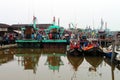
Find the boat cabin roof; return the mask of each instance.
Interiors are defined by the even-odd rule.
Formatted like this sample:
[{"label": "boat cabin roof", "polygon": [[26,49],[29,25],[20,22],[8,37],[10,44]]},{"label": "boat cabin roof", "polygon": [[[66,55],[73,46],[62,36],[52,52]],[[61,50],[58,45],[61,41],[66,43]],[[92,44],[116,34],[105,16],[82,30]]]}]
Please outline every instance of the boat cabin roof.
[{"label": "boat cabin roof", "polygon": [[55,29],[60,29],[60,27],[56,25],[52,25],[48,27],[48,30]]}]

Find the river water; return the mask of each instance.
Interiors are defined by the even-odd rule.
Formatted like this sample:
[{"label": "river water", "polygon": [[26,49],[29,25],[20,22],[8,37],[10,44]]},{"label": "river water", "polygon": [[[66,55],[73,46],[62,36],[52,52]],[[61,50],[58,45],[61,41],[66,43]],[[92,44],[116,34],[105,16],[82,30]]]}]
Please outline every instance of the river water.
[{"label": "river water", "polygon": [[44,50],[42,49],[24,49],[26,48],[19,49],[15,49],[14,48],[10,49],[0,50],[0,80],[120,80],[120,65],[117,65],[111,64],[109,59],[102,57],[87,57],[89,56],[74,57],[66,55],[66,53],[62,50],[57,50],[58,52]]}]

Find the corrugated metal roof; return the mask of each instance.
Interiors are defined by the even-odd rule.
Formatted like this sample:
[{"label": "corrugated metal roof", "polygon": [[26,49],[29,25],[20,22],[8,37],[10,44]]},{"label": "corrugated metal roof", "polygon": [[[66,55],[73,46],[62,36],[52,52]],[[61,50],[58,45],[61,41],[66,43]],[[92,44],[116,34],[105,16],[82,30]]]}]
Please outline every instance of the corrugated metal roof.
[{"label": "corrugated metal roof", "polygon": [[[44,28],[42,29],[47,29],[51,24],[36,24],[36,27],[41,29]],[[14,28],[16,27],[19,28],[25,26],[32,25],[30,24],[14,24],[12,25],[10,26]]]},{"label": "corrugated metal roof", "polygon": [[7,24],[0,23],[0,28],[6,28],[11,26]]}]

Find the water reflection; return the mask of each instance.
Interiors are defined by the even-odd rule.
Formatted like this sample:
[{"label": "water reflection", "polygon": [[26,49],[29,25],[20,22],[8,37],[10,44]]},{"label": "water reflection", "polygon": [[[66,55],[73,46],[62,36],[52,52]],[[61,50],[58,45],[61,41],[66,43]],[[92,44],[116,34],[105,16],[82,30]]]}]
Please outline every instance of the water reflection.
[{"label": "water reflection", "polygon": [[67,55],[67,57],[69,61],[73,67],[73,68],[76,72],[78,68],[82,63],[84,59],[84,57],[83,56],[77,57],[78,56],[74,57],[76,56]]},{"label": "water reflection", "polygon": [[67,55],[67,58],[70,64],[73,66],[74,72],[71,78],[71,80],[77,80],[77,76],[75,75],[77,75],[77,71],[79,67],[82,63],[84,59],[84,56],[78,56],[80,57],[75,56]]},{"label": "water reflection", "polygon": [[[18,49],[9,49],[1,50],[0,53],[0,64],[6,64],[4,65],[0,65],[0,79],[5,80],[10,80],[8,79],[17,80],[56,80],[95,80],[118,80],[120,79],[119,74],[120,76],[120,64],[111,64],[110,60],[106,58],[101,57],[83,56],[78,57],[74,56],[66,55],[65,51],[61,49],[40,49],[36,49],[28,48],[30,49],[24,48]],[[17,77],[20,76],[20,78]],[[8,77],[5,77],[6,76]]]},{"label": "water reflection", "polygon": [[37,49],[33,48],[35,49],[31,48],[17,48],[19,49],[15,49],[15,54],[41,54],[42,52],[42,50],[38,48]]},{"label": "water reflection", "polygon": [[97,71],[96,68],[102,63],[103,59],[103,57],[98,56],[100,57],[95,56],[97,57],[93,56],[95,57],[91,56],[85,56],[86,61],[92,66],[89,67],[89,71]]},{"label": "water reflection", "polygon": [[116,69],[120,70],[120,64],[115,64],[111,62],[111,59],[107,58],[104,59],[104,60],[111,68],[111,72],[112,80],[115,80],[114,73],[115,69],[118,68]]},{"label": "water reflection", "polygon": [[58,54],[54,53],[48,53],[50,54],[45,54],[47,55],[47,59],[45,63],[45,65],[48,65],[49,69],[55,71],[55,70],[59,71],[59,67],[63,65],[64,65],[62,59],[61,61],[61,56],[66,56],[64,54],[60,54],[56,53]]},{"label": "water reflection", "polygon": [[117,69],[120,70],[120,64],[116,63],[111,63],[111,59],[107,58],[105,58],[104,61],[111,67],[112,67],[113,70]]},{"label": "water reflection", "polygon": [[58,48],[52,47],[54,48],[50,47],[52,48],[43,48],[42,51],[43,55],[45,53],[52,53],[50,54],[54,53],[61,54],[65,54],[66,52],[66,48]]},{"label": "water reflection", "polygon": [[89,78],[93,78],[93,80],[97,78],[100,78],[102,80],[103,72],[102,74],[101,69],[103,65],[102,66],[103,58],[104,57],[98,56],[94,57],[96,56],[85,56],[85,59],[88,64],[89,64],[88,69],[88,74],[89,72],[88,76]]},{"label": "water reflection", "polygon": [[4,49],[6,50],[1,50],[0,53],[0,65],[3,64],[4,64],[13,60],[14,59],[14,55],[12,54],[14,53],[13,50],[14,49]]},{"label": "water reflection", "polygon": [[24,66],[24,70],[33,70],[33,73],[36,73],[37,68],[39,60],[39,59],[41,55],[40,51],[42,50],[38,49],[23,49],[25,50],[21,49],[18,49],[18,52],[17,50],[15,56],[18,57],[17,61],[18,59],[18,64],[22,63],[21,64],[21,66]]}]

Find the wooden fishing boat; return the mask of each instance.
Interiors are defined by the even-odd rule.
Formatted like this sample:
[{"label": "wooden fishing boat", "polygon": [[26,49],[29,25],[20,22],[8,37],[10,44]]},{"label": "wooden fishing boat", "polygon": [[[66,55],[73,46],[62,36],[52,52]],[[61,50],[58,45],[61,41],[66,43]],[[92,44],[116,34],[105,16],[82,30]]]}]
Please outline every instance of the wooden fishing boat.
[{"label": "wooden fishing boat", "polygon": [[116,60],[119,64],[120,62],[120,52],[116,53],[115,61]]},{"label": "wooden fishing boat", "polygon": [[43,36],[42,43],[44,48],[52,48],[50,47],[59,48],[66,47],[69,42],[69,35],[67,36],[64,35],[64,28],[59,26],[59,23],[57,26],[55,23],[55,17],[53,17],[53,22],[48,28],[44,30],[45,34]]},{"label": "wooden fishing boat", "polygon": [[80,45],[82,45],[83,47],[84,43],[87,43],[88,42],[87,37],[88,36],[84,34],[83,36],[83,33],[80,37]]},{"label": "wooden fishing boat", "polygon": [[116,58],[115,59],[120,62],[120,32],[118,32],[116,36],[117,40],[116,38],[117,41],[116,42],[117,45],[115,47],[115,51],[117,54]]},{"label": "wooden fishing boat", "polygon": [[80,47],[80,42],[78,41],[71,41],[70,43],[70,47],[68,51],[67,50],[67,54],[75,56],[79,56],[83,55],[81,45]]},{"label": "wooden fishing boat", "polygon": [[[24,26],[21,27],[21,34],[20,38],[15,41],[16,42],[18,47],[21,48],[35,48],[39,47],[37,48],[41,47],[41,43],[42,35],[38,32],[38,28],[36,26],[36,19],[34,16],[33,20],[33,24]],[[36,37],[38,37],[39,35],[39,38],[36,39]],[[35,35],[36,35],[36,36],[35,37]]]},{"label": "wooden fishing boat", "polygon": [[105,56],[109,58],[113,57],[112,56],[112,45],[108,47],[104,47],[102,48]]},{"label": "wooden fishing boat", "polygon": [[82,63],[84,59],[84,57],[82,56],[78,57],[70,56],[72,55],[67,55],[67,58],[70,63],[73,67],[73,68],[76,72],[78,68]]},{"label": "wooden fishing boat", "polygon": [[102,56],[103,54],[102,55],[103,52],[99,45],[95,40],[95,42],[93,41],[91,42],[89,42],[86,46],[82,46],[84,47],[82,48],[84,52],[85,55],[98,56],[98,55]]},{"label": "wooden fishing boat", "polygon": [[108,48],[102,48],[104,53],[104,56],[111,59],[112,57],[113,59],[113,61],[118,61],[116,62],[120,63],[120,51],[118,51],[116,47],[118,46],[115,46],[115,51],[113,51],[112,46],[113,45],[109,46]]},{"label": "wooden fishing boat", "polygon": [[66,47],[68,43],[68,40],[66,39],[61,38],[63,37],[63,35],[64,29],[59,26],[58,26],[54,24],[52,24],[52,25],[48,27],[49,28],[45,30],[46,35],[45,36],[43,40],[42,41],[43,47],[45,47],[50,48],[54,46],[55,48],[59,48],[65,46]]}]

